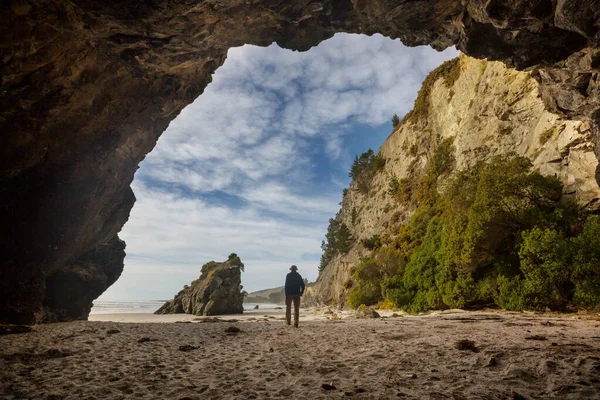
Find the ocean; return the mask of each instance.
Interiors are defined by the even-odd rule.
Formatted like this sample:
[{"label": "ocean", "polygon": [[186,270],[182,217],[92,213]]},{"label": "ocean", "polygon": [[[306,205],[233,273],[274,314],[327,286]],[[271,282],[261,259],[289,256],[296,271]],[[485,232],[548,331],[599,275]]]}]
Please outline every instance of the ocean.
[{"label": "ocean", "polygon": [[[126,301],[95,300],[90,315],[101,314],[147,313],[152,313],[159,309],[167,300],[148,300]],[[243,303],[244,310],[252,310],[257,304],[260,309],[273,309],[277,307],[282,307],[282,305],[274,304],[252,303]]]}]

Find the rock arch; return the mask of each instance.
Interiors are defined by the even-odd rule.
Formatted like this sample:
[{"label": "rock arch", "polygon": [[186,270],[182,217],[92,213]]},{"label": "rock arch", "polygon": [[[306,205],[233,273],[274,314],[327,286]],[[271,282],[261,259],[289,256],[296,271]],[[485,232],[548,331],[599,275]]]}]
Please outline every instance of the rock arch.
[{"label": "rock arch", "polygon": [[[86,318],[92,301],[118,278],[123,268],[124,244],[117,236],[135,200],[129,185],[140,161],[151,151],[161,133],[180,110],[199,96],[211,79],[211,74],[224,62],[228,48],[245,44],[268,45],[276,41],[281,47],[303,51],[339,32],[378,34],[400,39],[407,45],[430,45],[439,50],[454,45],[469,55],[499,60],[518,68],[559,63],[536,72],[550,107],[571,115],[594,119],[597,99],[593,94],[599,57],[597,57],[599,4],[593,0],[444,0],[396,1],[388,0],[280,1],[258,0],[150,0],[146,1],[114,0],[11,0],[0,5],[0,186],[2,233],[0,244],[0,322],[40,322]],[[555,99],[566,93],[573,94],[576,104],[563,104]]]}]

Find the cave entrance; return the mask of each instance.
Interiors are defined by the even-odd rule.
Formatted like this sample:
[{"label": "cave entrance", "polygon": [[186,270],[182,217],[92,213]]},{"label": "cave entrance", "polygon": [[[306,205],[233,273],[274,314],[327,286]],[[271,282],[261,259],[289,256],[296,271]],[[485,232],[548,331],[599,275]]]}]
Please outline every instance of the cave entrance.
[{"label": "cave entrance", "polygon": [[438,52],[428,47],[407,48],[400,41],[378,36],[339,34],[308,51],[301,53],[282,49],[274,44],[266,48],[247,46],[231,49],[224,65],[218,69],[206,91],[171,123],[137,173],[132,186],[137,199],[129,220],[120,235],[127,244],[124,275],[99,299],[168,299],[198,275],[200,266],[207,261],[225,259],[230,252],[238,252],[246,265],[243,283],[247,291],[279,286],[290,263],[299,265],[303,276],[312,281],[317,277],[321,243],[330,217],[338,210],[343,188],[349,184],[348,170],[354,157],[370,148],[377,150],[392,130],[391,119],[394,113],[401,117],[411,109],[424,77],[445,60],[458,55],[455,49]]}]

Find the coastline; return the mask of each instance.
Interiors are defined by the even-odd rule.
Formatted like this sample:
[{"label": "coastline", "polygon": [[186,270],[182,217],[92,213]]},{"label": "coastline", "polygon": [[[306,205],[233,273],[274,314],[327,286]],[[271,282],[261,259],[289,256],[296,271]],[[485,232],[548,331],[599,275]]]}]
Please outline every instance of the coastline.
[{"label": "coastline", "polygon": [[[299,330],[284,324],[285,310],[258,310],[239,315],[204,317],[181,315],[148,315],[94,316],[123,320],[118,322],[93,320],[35,326],[31,333],[0,336],[0,394],[8,398],[71,399],[89,398],[194,399],[320,399],[352,397],[366,399],[397,398],[417,399],[466,398],[504,399],[539,398],[581,399],[597,398],[600,393],[600,322],[597,315],[588,318],[577,315],[518,313],[451,310],[424,315],[391,317],[392,312],[382,312],[382,319],[354,319],[348,314],[334,316],[325,309],[302,309]],[[464,340],[472,341],[472,347],[456,348]]]},{"label": "coastline", "polygon": [[[164,314],[142,313],[122,313],[92,314],[88,317],[88,321],[103,322],[142,323],[164,323],[187,322],[200,322],[204,320],[217,318],[224,322],[248,322],[269,319],[278,319],[282,321],[285,319],[285,309],[266,309],[248,310],[244,310],[244,314],[232,314],[212,316],[199,316],[188,314]],[[326,320],[327,316],[313,314],[313,309],[302,309],[301,319],[307,321],[320,320],[318,319]]]}]

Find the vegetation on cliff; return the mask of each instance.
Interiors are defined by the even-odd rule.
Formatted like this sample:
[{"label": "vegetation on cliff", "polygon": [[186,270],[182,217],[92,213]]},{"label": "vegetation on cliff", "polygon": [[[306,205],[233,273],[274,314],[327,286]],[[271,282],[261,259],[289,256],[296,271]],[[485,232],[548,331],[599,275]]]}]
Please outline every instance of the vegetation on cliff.
[{"label": "vegetation on cliff", "polygon": [[373,305],[382,302],[413,312],[436,309],[494,305],[511,310],[564,310],[572,306],[587,308],[596,306],[600,300],[600,218],[570,203],[560,202],[563,187],[555,177],[546,177],[533,170],[530,160],[515,155],[496,157],[450,176],[454,163],[451,140],[441,141],[430,162],[426,176],[396,185],[391,182],[389,191],[400,201],[411,201],[416,210],[407,224],[391,223],[383,235],[364,243],[372,252],[362,257],[346,286],[351,288],[348,298],[349,305],[355,308],[362,304]]},{"label": "vegetation on cliff", "polygon": [[[460,75],[460,59],[459,57],[446,61],[434,70],[425,78],[416,98],[413,109],[406,114],[400,123],[406,122],[415,124],[420,120],[426,120],[429,110],[429,100],[432,89],[437,80],[442,78],[445,86],[451,88]],[[396,127],[397,123],[393,126]]]},{"label": "vegetation on cliff", "polygon": [[351,233],[346,224],[340,219],[339,214],[329,220],[329,224],[326,235],[326,239],[322,241],[321,248],[323,252],[321,256],[319,267],[319,272],[321,272],[334,257],[339,254],[346,254],[350,249],[354,241]]},{"label": "vegetation on cliff", "polygon": [[370,189],[374,175],[385,166],[385,159],[380,155],[375,154],[372,149],[367,149],[369,150],[356,157],[351,167],[349,174],[356,184],[356,189],[363,194],[367,195]]},{"label": "vegetation on cliff", "polygon": [[[319,273],[322,272],[332,259],[339,254],[347,254],[356,240],[345,222],[343,222],[338,212],[335,218],[330,218],[325,240],[321,243],[322,254],[319,266]],[[355,183],[355,188],[365,196],[369,193],[373,179],[378,171],[384,167],[386,162],[385,158],[380,155],[374,153],[372,149],[368,150],[355,158],[350,170],[349,175]],[[355,207],[351,213],[351,222],[353,225],[357,222],[358,212]],[[343,196],[347,195],[347,189],[344,189]]]}]

